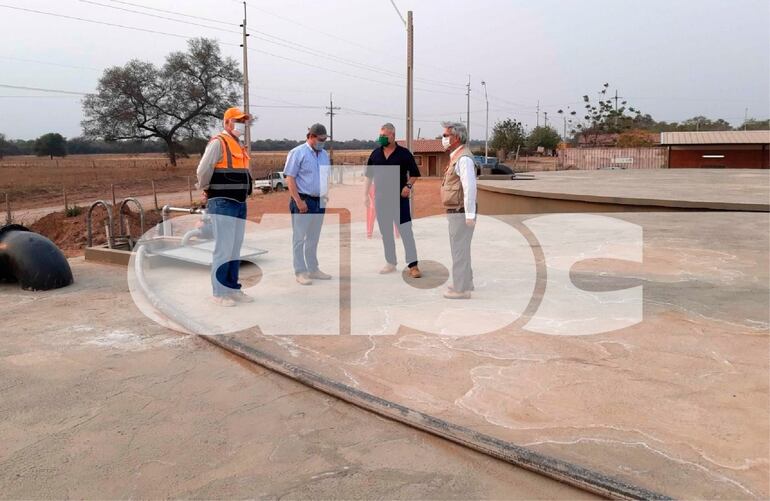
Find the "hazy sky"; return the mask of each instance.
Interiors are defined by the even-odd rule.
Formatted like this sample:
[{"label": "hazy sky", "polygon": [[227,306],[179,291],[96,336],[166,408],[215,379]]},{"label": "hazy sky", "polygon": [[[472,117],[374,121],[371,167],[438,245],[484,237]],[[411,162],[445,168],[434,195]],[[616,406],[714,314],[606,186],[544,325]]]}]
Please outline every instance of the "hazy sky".
[{"label": "hazy sky", "polygon": [[[465,119],[465,83],[471,74],[471,137],[483,140],[485,125],[483,79],[488,85],[491,127],[495,120],[512,117],[534,127],[537,101],[561,132],[562,121],[555,111],[570,106],[580,111],[582,94],[594,96],[606,81],[633,105],[659,120],[676,121],[700,114],[740,124],[747,107],[749,117],[766,118],[770,115],[770,1],[766,0],[481,0],[471,1],[395,0],[401,11],[414,10],[415,40],[415,134],[436,137],[441,119]],[[391,121],[404,133],[406,31],[389,0],[351,1],[249,0],[251,86],[253,111],[259,116],[252,133],[253,138],[303,138],[310,123],[329,121],[324,114],[332,91],[335,105],[342,108],[335,117],[335,139],[374,138],[382,121]],[[121,0],[0,0],[0,131],[11,138],[31,138],[53,130],[71,138],[81,134],[81,97],[2,87],[10,85],[91,93],[103,69],[136,58],[162,64],[167,52],[185,49],[185,37],[207,36],[223,42],[223,52],[240,60],[239,31],[243,4],[235,0]],[[155,34],[11,9],[7,6],[35,10],[175,34],[182,37]],[[221,21],[216,22],[143,9],[141,5]],[[210,26],[206,27],[176,22],[163,17]],[[114,7],[152,14],[143,15]],[[322,53],[308,54],[307,47]]]}]

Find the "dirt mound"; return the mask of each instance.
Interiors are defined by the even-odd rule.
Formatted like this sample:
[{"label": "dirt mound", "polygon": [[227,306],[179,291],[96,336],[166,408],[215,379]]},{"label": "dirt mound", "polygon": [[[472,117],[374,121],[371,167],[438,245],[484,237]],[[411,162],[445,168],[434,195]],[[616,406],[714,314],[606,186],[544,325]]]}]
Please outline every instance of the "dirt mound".
[{"label": "dirt mound", "polygon": [[[87,216],[85,208],[80,214],[68,218],[63,211],[48,214],[31,225],[30,229],[45,236],[51,240],[64,252],[67,257],[73,257],[82,255],[87,242]],[[97,245],[107,242],[105,229],[107,217],[103,209],[95,209],[92,215],[93,243]],[[124,212],[131,235],[135,237],[140,236],[140,219],[138,213],[126,210]],[[159,211],[145,211],[145,232],[162,221]],[[118,232],[119,227],[116,219],[114,232]]]}]

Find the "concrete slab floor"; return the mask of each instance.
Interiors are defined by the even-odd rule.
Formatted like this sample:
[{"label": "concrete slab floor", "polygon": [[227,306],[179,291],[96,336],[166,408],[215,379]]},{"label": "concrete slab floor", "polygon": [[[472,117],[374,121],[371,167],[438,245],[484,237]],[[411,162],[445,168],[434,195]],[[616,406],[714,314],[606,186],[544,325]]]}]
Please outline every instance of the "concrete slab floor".
[{"label": "concrete slab floor", "polygon": [[535,180],[507,181],[495,180],[479,181],[479,190],[491,190],[512,195],[635,205],[652,205],[656,206],[730,210],[758,210],[767,212],[770,208],[770,170],[752,169],[628,169],[620,170],[533,172]]},{"label": "concrete slab floor", "polygon": [[[404,284],[400,275],[381,276],[376,273],[382,263],[380,241],[350,242],[354,273],[349,276],[353,297],[349,335],[262,335],[262,327],[271,334],[291,334],[295,328],[328,327],[331,334],[337,323],[314,321],[321,299],[342,289],[341,277],[303,289],[292,282],[289,258],[273,251],[262,281],[248,289],[258,302],[209,319],[222,325],[235,319],[242,330],[234,337],[260,350],[361,390],[452,422],[677,498],[767,498],[770,494],[770,402],[767,395],[770,372],[770,262],[770,215],[759,213],[637,213],[612,216],[640,227],[643,240],[640,260],[588,259],[574,264],[564,259],[593,240],[571,220],[557,220],[555,227],[539,225],[537,216],[510,216],[505,231],[502,220],[480,220],[474,242],[476,291],[471,302],[448,302],[441,298],[443,280],[432,281],[443,268],[426,266],[426,279],[434,288],[418,289]],[[589,335],[549,335],[534,331],[528,321],[540,317],[539,327],[569,327],[573,322],[549,310],[551,292],[567,290],[569,283],[540,281],[539,277],[567,277],[586,292],[641,287],[641,322]],[[165,280],[155,267],[148,274],[182,309],[201,308],[191,297],[205,294],[207,271],[187,272],[182,281]],[[429,219],[414,222],[419,255],[448,267],[445,226]],[[338,262],[337,233],[331,225],[322,232],[321,263]],[[521,237],[506,237],[515,225],[532,229],[540,244],[522,248]],[[584,293],[571,291],[569,313],[580,316]],[[537,306],[524,321],[514,319],[531,294]],[[634,305],[623,299],[596,299],[616,311]],[[548,273],[531,271],[536,252],[543,253]],[[613,249],[611,240],[592,247]],[[476,335],[454,337],[458,330]],[[499,257],[516,256],[505,264]],[[628,251],[621,244],[613,250]]]},{"label": "concrete slab floor", "polygon": [[4,499],[84,498],[289,498],[412,499],[416,498],[581,499],[593,496],[377,416],[234,357],[196,337],[179,334],[160,327],[140,314],[129,298],[124,267],[89,264],[77,259],[71,261],[77,284],[61,290],[41,293],[21,292],[14,284],[0,285],[0,308],[4,312],[0,334],[0,495]]}]

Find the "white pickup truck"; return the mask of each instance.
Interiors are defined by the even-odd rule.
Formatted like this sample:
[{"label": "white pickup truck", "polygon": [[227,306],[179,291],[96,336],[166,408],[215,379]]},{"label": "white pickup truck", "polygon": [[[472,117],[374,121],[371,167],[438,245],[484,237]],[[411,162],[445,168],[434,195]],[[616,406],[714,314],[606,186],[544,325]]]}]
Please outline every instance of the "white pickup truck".
[{"label": "white pickup truck", "polygon": [[286,182],[283,172],[272,172],[264,179],[254,180],[254,190],[260,190],[264,193],[271,191],[283,191],[286,187]]}]

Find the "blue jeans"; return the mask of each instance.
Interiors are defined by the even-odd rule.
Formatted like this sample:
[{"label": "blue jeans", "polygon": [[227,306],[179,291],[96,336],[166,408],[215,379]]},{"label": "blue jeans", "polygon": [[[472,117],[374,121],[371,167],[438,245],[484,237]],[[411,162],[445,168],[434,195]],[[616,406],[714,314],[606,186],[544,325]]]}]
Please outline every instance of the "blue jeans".
[{"label": "blue jeans", "polygon": [[211,273],[213,296],[221,297],[232,294],[241,289],[239,282],[240,252],[244,237],[247,206],[245,202],[241,203],[231,199],[219,198],[208,199],[207,212],[210,217],[211,224],[215,241]]},{"label": "blue jeans", "polygon": [[292,215],[292,221],[293,237],[292,241],[293,249],[293,263],[295,274],[318,271],[317,249],[325,211],[321,206],[320,198],[301,195],[302,200],[307,204],[308,212],[301,214],[293,198],[290,202],[290,211]]}]

